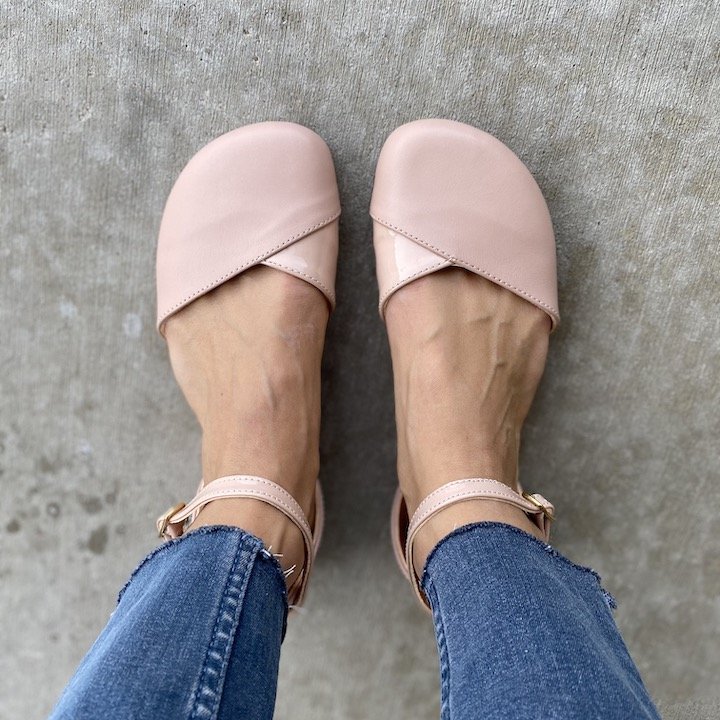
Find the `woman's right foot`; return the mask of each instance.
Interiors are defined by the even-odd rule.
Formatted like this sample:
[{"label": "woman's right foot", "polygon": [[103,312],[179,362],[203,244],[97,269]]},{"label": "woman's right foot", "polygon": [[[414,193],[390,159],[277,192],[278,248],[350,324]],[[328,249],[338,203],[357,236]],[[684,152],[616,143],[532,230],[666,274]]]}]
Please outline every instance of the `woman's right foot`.
[{"label": "woman's right foot", "polygon": [[[386,320],[393,365],[398,447],[398,476],[410,517],[427,494],[453,480],[472,477],[494,478],[517,491],[518,459],[521,429],[545,366],[550,326],[549,315],[514,293],[464,269],[449,268],[418,279],[396,291],[387,306]],[[444,537],[461,525],[481,521],[495,521],[511,524],[540,538],[540,531],[522,510],[498,501],[474,500],[454,504],[438,513],[423,526],[415,539],[413,564],[420,577],[430,551]]]}]

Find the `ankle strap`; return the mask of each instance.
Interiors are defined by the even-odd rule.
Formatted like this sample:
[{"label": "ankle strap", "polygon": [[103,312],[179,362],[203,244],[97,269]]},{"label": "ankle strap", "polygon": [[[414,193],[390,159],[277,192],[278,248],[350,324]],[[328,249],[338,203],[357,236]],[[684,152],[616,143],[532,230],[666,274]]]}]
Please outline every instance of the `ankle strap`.
[{"label": "ankle strap", "polygon": [[298,606],[302,603],[308,578],[312,568],[312,564],[320,543],[324,520],[323,499],[319,480],[316,484],[314,529],[312,529],[302,509],[292,495],[276,483],[261,477],[245,475],[235,475],[220,478],[212,481],[203,487],[202,483],[195,497],[187,504],[181,503],[171,508],[159,517],[156,524],[160,537],[171,539],[181,536],[203,507],[211,501],[228,498],[243,498],[256,499],[266,503],[280,511],[296,525],[302,534],[305,548],[305,564],[288,589],[288,600],[291,605]]},{"label": "ankle strap", "polygon": [[407,511],[403,497],[398,488],[393,508],[393,527],[391,528],[396,557],[401,567],[423,605],[429,608],[427,601],[421,589],[413,562],[413,545],[418,532],[428,520],[442,510],[456,503],[470,500],[483,499],[504,502],[523,510],[539,529],[546,542],[549,538],[550,524],[554,517],[554,506],[540,494],[517,493],[500,481],[486,478],[467,478],[445,484],[428,495],[420,504],[407,525],[405,538],[401,524],[407,521]]}]

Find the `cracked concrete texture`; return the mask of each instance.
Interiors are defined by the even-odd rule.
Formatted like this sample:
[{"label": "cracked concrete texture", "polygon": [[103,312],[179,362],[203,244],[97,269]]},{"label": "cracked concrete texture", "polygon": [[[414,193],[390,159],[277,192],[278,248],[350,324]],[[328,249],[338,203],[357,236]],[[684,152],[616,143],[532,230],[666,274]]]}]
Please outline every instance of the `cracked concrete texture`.
[{"label": "cracked concrete texture", "polygon": [[143,554],[154,546],[153,518],[173,500],[192,493],[199,467],[197,429],[170,375],[164,345],[154,332],[154,244],[163,201],[183,163],[206,141],[239,125],[269,118],[305,123],[327,139],[335,158],[343,203],[337,311],[332,319],[324,365],[323,477],[330,521],[305,616],[294,620],[284,647],[277,716],[358,718],[370,716],[433,718],[439,713],[433,632],[391,562],[385,525],[394,483],[392,388],[386,343],[377,312],[368,209],[374,160],[386,135],[400,123],[420,117],[450,117],[482,127],[508,144],[533,171],[548,201],[557,233],[562,324],[552,342],[548,369],[527,427],[523,457],[524,484],[551,497],[560,511],[554,541],[562,552],[597,569],[619,601],[618,623],[653,695],[669,717],[712,717],[708,699],[720,694],[720,521],[717,517],[720,353],[718,308],[720,18],[713,2],[471,2],[316,2],[40,2],[29,0],[4,6],[0,55],[0,278],[0,481],[6,499],[0,508],[0,613],[4,650],[0,662],[0,719],[44,715],[113,608],[116,591]]}]

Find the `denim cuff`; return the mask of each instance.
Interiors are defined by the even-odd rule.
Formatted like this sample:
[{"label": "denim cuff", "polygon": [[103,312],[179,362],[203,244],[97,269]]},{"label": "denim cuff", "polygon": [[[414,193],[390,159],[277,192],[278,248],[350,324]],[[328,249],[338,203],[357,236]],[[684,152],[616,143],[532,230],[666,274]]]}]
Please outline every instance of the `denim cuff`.
[{"label": "denim cuff", "polygon": [[579,572],[588,574],[594,578],[608,607],[613,610],[617,610],[617,602],[614,596],[602,586],[601,576],[592,568],[575,563],[562,554],[550,544],[543,542],[531,534],[515,526],[505,523],[494,521],[482,521],[459,527],[439,541],[427,557],[421,579],[420,585],[426,596],[430,597],[429,588],[433,564],[437,563],[437,556],[447,544],[452,544],[457,538],[470,534],[490,533],[498,537],[506,536],[506,541],[517,545],[517,551],[529,550],[534,552],[539,549],[557,561]]}]

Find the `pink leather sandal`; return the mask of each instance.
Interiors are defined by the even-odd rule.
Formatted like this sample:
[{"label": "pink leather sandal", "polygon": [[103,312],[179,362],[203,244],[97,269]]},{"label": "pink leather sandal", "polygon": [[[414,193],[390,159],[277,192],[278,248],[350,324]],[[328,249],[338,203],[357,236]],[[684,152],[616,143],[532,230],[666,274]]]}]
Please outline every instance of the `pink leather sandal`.
[{"label": "pink leather sandal", "polygon": [[[331,153],[322,139],[307,128],[287,122],[268,122],[241,127],[214,140],[196,154],[181,173],[168,198],[161,223],[157,253],[158,331],[164,336],[165,323],[171,315],[219,285],[258,264],[274,267],[311,283],[323,293],[332,309],[335,304],[335,277],[338,247],[339,198]],[[180,537],[206,503],[223,498],[252,498],[264,501],[285,514],[301,530],[305,546],[305,564],[287,591],[290,605],[301,605],[323,527],[323,502],[319,482],[316,487],[315,517],[312,527],[297,502],[285,489],[268,479],[247,475],[235,475],[204,482],[192,501],[173,506],[156,521],[161,538]]]},{"label": "pink leather sandal", "polygon": [[[447,267],[462,267],[508,289],[548,313],[551,331],[559,321],[554,237],[549,213],[540,190],[524,164],[500,141],[474,127],[447,120],[419,120],[396,129],[383,146],[377,166],[370,210],[373,221],[373,236],[380,296],[379,311],[382,319],[391,294],[414,280]],[[398,488],[393,505],[391,524],[393,547],[398,563],[425,607],[429,607],[413,565],[413,544],[419,530],[432,516],[453,504],[472,499],[488,499],[505,502],[523,510],[548,540],[554,507],[540,494],[518,493],[499,481],[486,478],[465,478],[443,485],[426,497],[409,520],[403,496]]]}]

